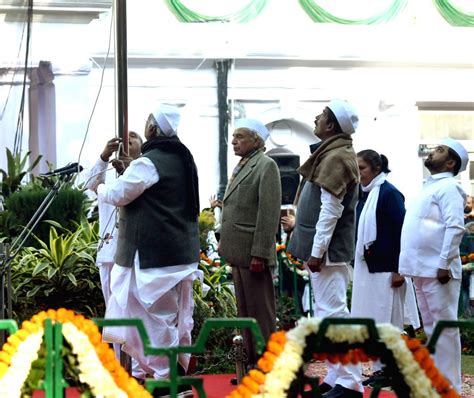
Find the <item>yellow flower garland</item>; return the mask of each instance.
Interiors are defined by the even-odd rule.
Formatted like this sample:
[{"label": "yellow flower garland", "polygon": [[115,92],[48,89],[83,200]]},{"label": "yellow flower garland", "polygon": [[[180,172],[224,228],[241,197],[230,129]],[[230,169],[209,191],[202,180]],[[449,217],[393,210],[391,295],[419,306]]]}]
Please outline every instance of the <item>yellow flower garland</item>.
[{"label": "yellow flower garland", "polygon": [[29,335],[24,333],[24,330],[19,330],[8,338],[7,343],[5,343],[1,352],[0,373],[0,397],[16,398],[20,398],[22,387],[27,378],[34,360],[38,359],[38,354],[42,341],[44,332],[43,328],[40,328]]},{"label": "yellow flower garland", "polygon": [[[107,343],[102,342],[102,338],[98,328],[93,321],[64,308],[54,310],[42,311],[32,317],[30,321],[22,322],[22,328],[10,336],[0,352],[0,397],[20,397],[21,389],[31,368],[31,364],[35,360],[43,338],[43,324],[45,319],[49,318],[63,324],[63,332],[66,339],[72,346],[73,352],[77,354],[79,363],[80,380],[88,384],[96,396],[111,397],[152,398],[151,394],[133,378],[126,371],[116,359],[113,351]],[[1,388],[7,384],[8,386],[5,394]],[[15,375],[15,383],[11,385],[12,375]]]}]

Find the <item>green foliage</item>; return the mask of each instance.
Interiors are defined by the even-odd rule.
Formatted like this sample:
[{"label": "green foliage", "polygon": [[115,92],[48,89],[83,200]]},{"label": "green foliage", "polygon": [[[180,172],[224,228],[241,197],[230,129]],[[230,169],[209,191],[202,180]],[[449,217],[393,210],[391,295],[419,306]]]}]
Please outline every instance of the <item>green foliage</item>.
[{"label": "green foliage", "polygon": [[203,210],[200,214],[198,220],[200,243],[201,250],[205,251],[207,249],[208,245],[207,241],[208,233],[214,229],[215,223],[215,218],[214,214],[212,210]]},{"label": "green foliage", "polygon": [[55,227],[51,225],[48,243],[38,239],[39,248],[29,247],[23,249],[12,264],[13,309],[17,319],[22,320],[27,319],[39,311],[51,308],[65,307],[89,317],[102,317],[104,313],[104,305],[98,270],[95,264],[96,241],[92,238],[97,232],[97,224],[92,227],[80,224],[75,232],[66,231],[63,235],[59,235]]},{"label": "green foliage", "polygon": [[[79,378],[79,364],[76,353],[74,354],[70,345],[64,338],[63,340],[61,356],[63,363],[63,373],[66,383],[70,386],[76,387],[79,391],[81,398],[92,398],[92,394],[89,385],[81,382]],[[46,367],[46,354],[45,341],[43,338],[43,341],[38,352],[38,358],[33,363],[27,378],[22,388],[21,395],[22,398],[31,398],[35,390],[39,390],[43,388],[46,375],[45,371]]]},{"label": "green foliage", "polygon": [[[209,318],[235,318],[237,313],[235,296],[230,287],[230,283],[227,279],[227,271],[225,266],[216,267],[201,261],[198,268],[204,272],[204,283],[209,289],[204,297],[202,287],[200,282],[196,281],[194,285],[194,295],[195,305],[193,319],[194,317],[194,325],[192,337],[195,342],[205,320]],[[206,346],[207,350],[204,354],[197,356],[198,362],[196,368],[197,372],[210,373],[227,373],[235,371],[235,364],[229,361],[226,356],[230,349],[235,332],[230,329],[219,329],[211,331]]]},{"label": "green foliage", "polygon": [[461,363],[462,373],[465,375],[474,375],[474,356],[470,355],[462,355],[461,358]]},{"label": "green foliage", "polygon": [[6,147],[7,165],[7,170],[0,169],[0,174],[2,175],[1,190],[1,194],[6,198],[19,189],[23,179],[29,173],[36,167],[42,156],[38,156],[31,165],[27,165],[31,151],[26,153],[23,158],[19,153],[15,155]]},{"label": "green foliage", "polygon": [[[42,218],[42,222],[39,223],[33,232],[40,240],[44,241],[48,240],[50,224],[43,222],[46,220],[53,220],[67,230],[73,230],[86,213],[84,209],[86,200],[86,196],[83,191],[70,187],[63,187],[59,192]],[[4,222],[4,234],[11,237],[20,233],[23,226],[27,224],[40,206],[50,191],[36,184],[29,184],[11,195],[5,200],[6,212]],[[30,239],[26,244],[28,245],[37,246],[36,240]]]},{"label": "green foliage", "polygon": [[32,364],[30,371],[26,380],[23,385],[21,393],[21,397],[25,398],[28,397],[32,397],[34,391],[40,389],[42,385],[45,378],[46,360],[46,352],[44,340],[43,341],[38,352],[38,357]]},{"label": "green foliage", "polygon": [[297,307],[296,309],[294,298],[284,294],[277,299],[276,305],[277,325],[278,330],[289,330],[295,326],[296,322],[302,316],[299,312]]},{"label": "green foliage", "polygon": [[[462,348],[462,353],[466,355],[474,356],[474,329],[465,328],[461,328],[460,331],[461,344]],[[471,319],[459,319],[462,320],[473,320]]]}]

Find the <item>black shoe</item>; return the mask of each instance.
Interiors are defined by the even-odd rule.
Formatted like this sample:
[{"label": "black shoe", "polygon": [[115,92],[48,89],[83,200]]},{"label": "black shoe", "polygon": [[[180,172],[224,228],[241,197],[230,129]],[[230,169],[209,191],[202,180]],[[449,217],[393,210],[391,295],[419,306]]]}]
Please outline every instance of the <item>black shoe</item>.
[{"label": "black shoe", "polygon": [[192,398],[193,396],[193,391],[191,386],[189,385],[180,385],[182,386],[178,386],[178,392],[177,397],[180,398]]},{"label": "black shoe", "polygon": [[330,384],[326,383],[323,382],[323,383],[319,385],[319,392],[322,394],[328,392],[333,388]]},{"label": "black shoe", "polygon": [[376,384],[383,388],[391,385],[390,381],[386,374],[385,374],[383,370],[375,371],[372,375],[362,382],[363,387],[364,386],[371,386],[375,384]]},{"label": "black shoe", "polygon": [[[192,398],[193,394],[192,387],[187,385],[181,385],[179,386],[178,387],[177,398]],[[169,398],[171,397],[170,393],[170,389],[167,387],[163,387],[165,388],[156,388],[153,392],[152,394],[153,398]]]},{"label": "black shoe", "polygon": [[234,377],[230,379],[230,384],[235,385],[237,385],[237,379],[238,378]]},{"label": "black shoe", "polygon": [[362,398],[364,393],[353,390],[351,390],[338,384],[336,384],[330,391],[323,394],[322,397],[327,398]]}]

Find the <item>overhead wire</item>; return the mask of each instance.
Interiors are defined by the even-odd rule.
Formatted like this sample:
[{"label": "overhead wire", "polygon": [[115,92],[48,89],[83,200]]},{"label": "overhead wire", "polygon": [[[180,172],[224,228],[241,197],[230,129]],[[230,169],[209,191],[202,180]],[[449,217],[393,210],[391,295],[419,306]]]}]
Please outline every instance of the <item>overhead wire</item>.
[{"label": "overhead wire", "polygon": [[91,122],[100,96],[103,85],[105,71],[109,56],[110,52],[112,36],[112,31],[115,9],[112,5],[111,23],[110,21],[109,36],[107,53],[102,67],[101,80],[100,79],[99,89],[89,118],[84,136],[81,147],[79,152],[78,159],[77,163],[80,164],[81,155],[85,145],[89,131]]},{"label": "overhead wire", "polygon": [[[2,120],[6,110],[10,97],[13,85],[14,85],[15,78],[17,73],[20,56],[23,45],[23,42],[25,34],[26,28],[27,28],[28,16],[26,16],[22,32],[16,60],[12,69],[11,67],[12,72],[13,70],[12,76],[7,95],[2,111],[0,114],[0,120]],[[8,69],[7,72],[8,74]]]},{"label": "overhead wire", "polygon": [[29,55],[31,43],[31,32],[33,12],[33,0],[28,0],[27,23],[26,27],[27,27],[26,45],[25,52],[24,73],[23,78],[22,93],[20,103],[20,109],[18,114],[17,125],[14,139],[14,143],[13,154],[16,155],[20,153],[23,139],[23,129],[24,111],[26,88],[26,82],[28,73]]}]

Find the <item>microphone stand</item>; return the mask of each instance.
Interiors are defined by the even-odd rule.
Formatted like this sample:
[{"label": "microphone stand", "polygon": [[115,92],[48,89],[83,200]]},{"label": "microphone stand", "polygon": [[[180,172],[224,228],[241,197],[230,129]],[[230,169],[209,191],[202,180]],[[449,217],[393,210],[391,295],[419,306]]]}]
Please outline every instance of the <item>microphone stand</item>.
[{"label": "microphone stand", "polygon": [[[0,253],[0,285],[1,289],[0,296],[0,320],[9,319],[13,319],[12,310],[12,297],[11,274],[11,263],[22,248],[24,244],[31,234],[57,196],[59,192],[72,178],[73,172],[60,175],[40,205],[27,224],[22,230],[19,236],[15,239],[11,245],[5,244],[4,253]],[[6,340],[5,329],[0,332],[0,344],[3,345]],[[5,318],[5,311],[7,314],[7,318]]]}]

